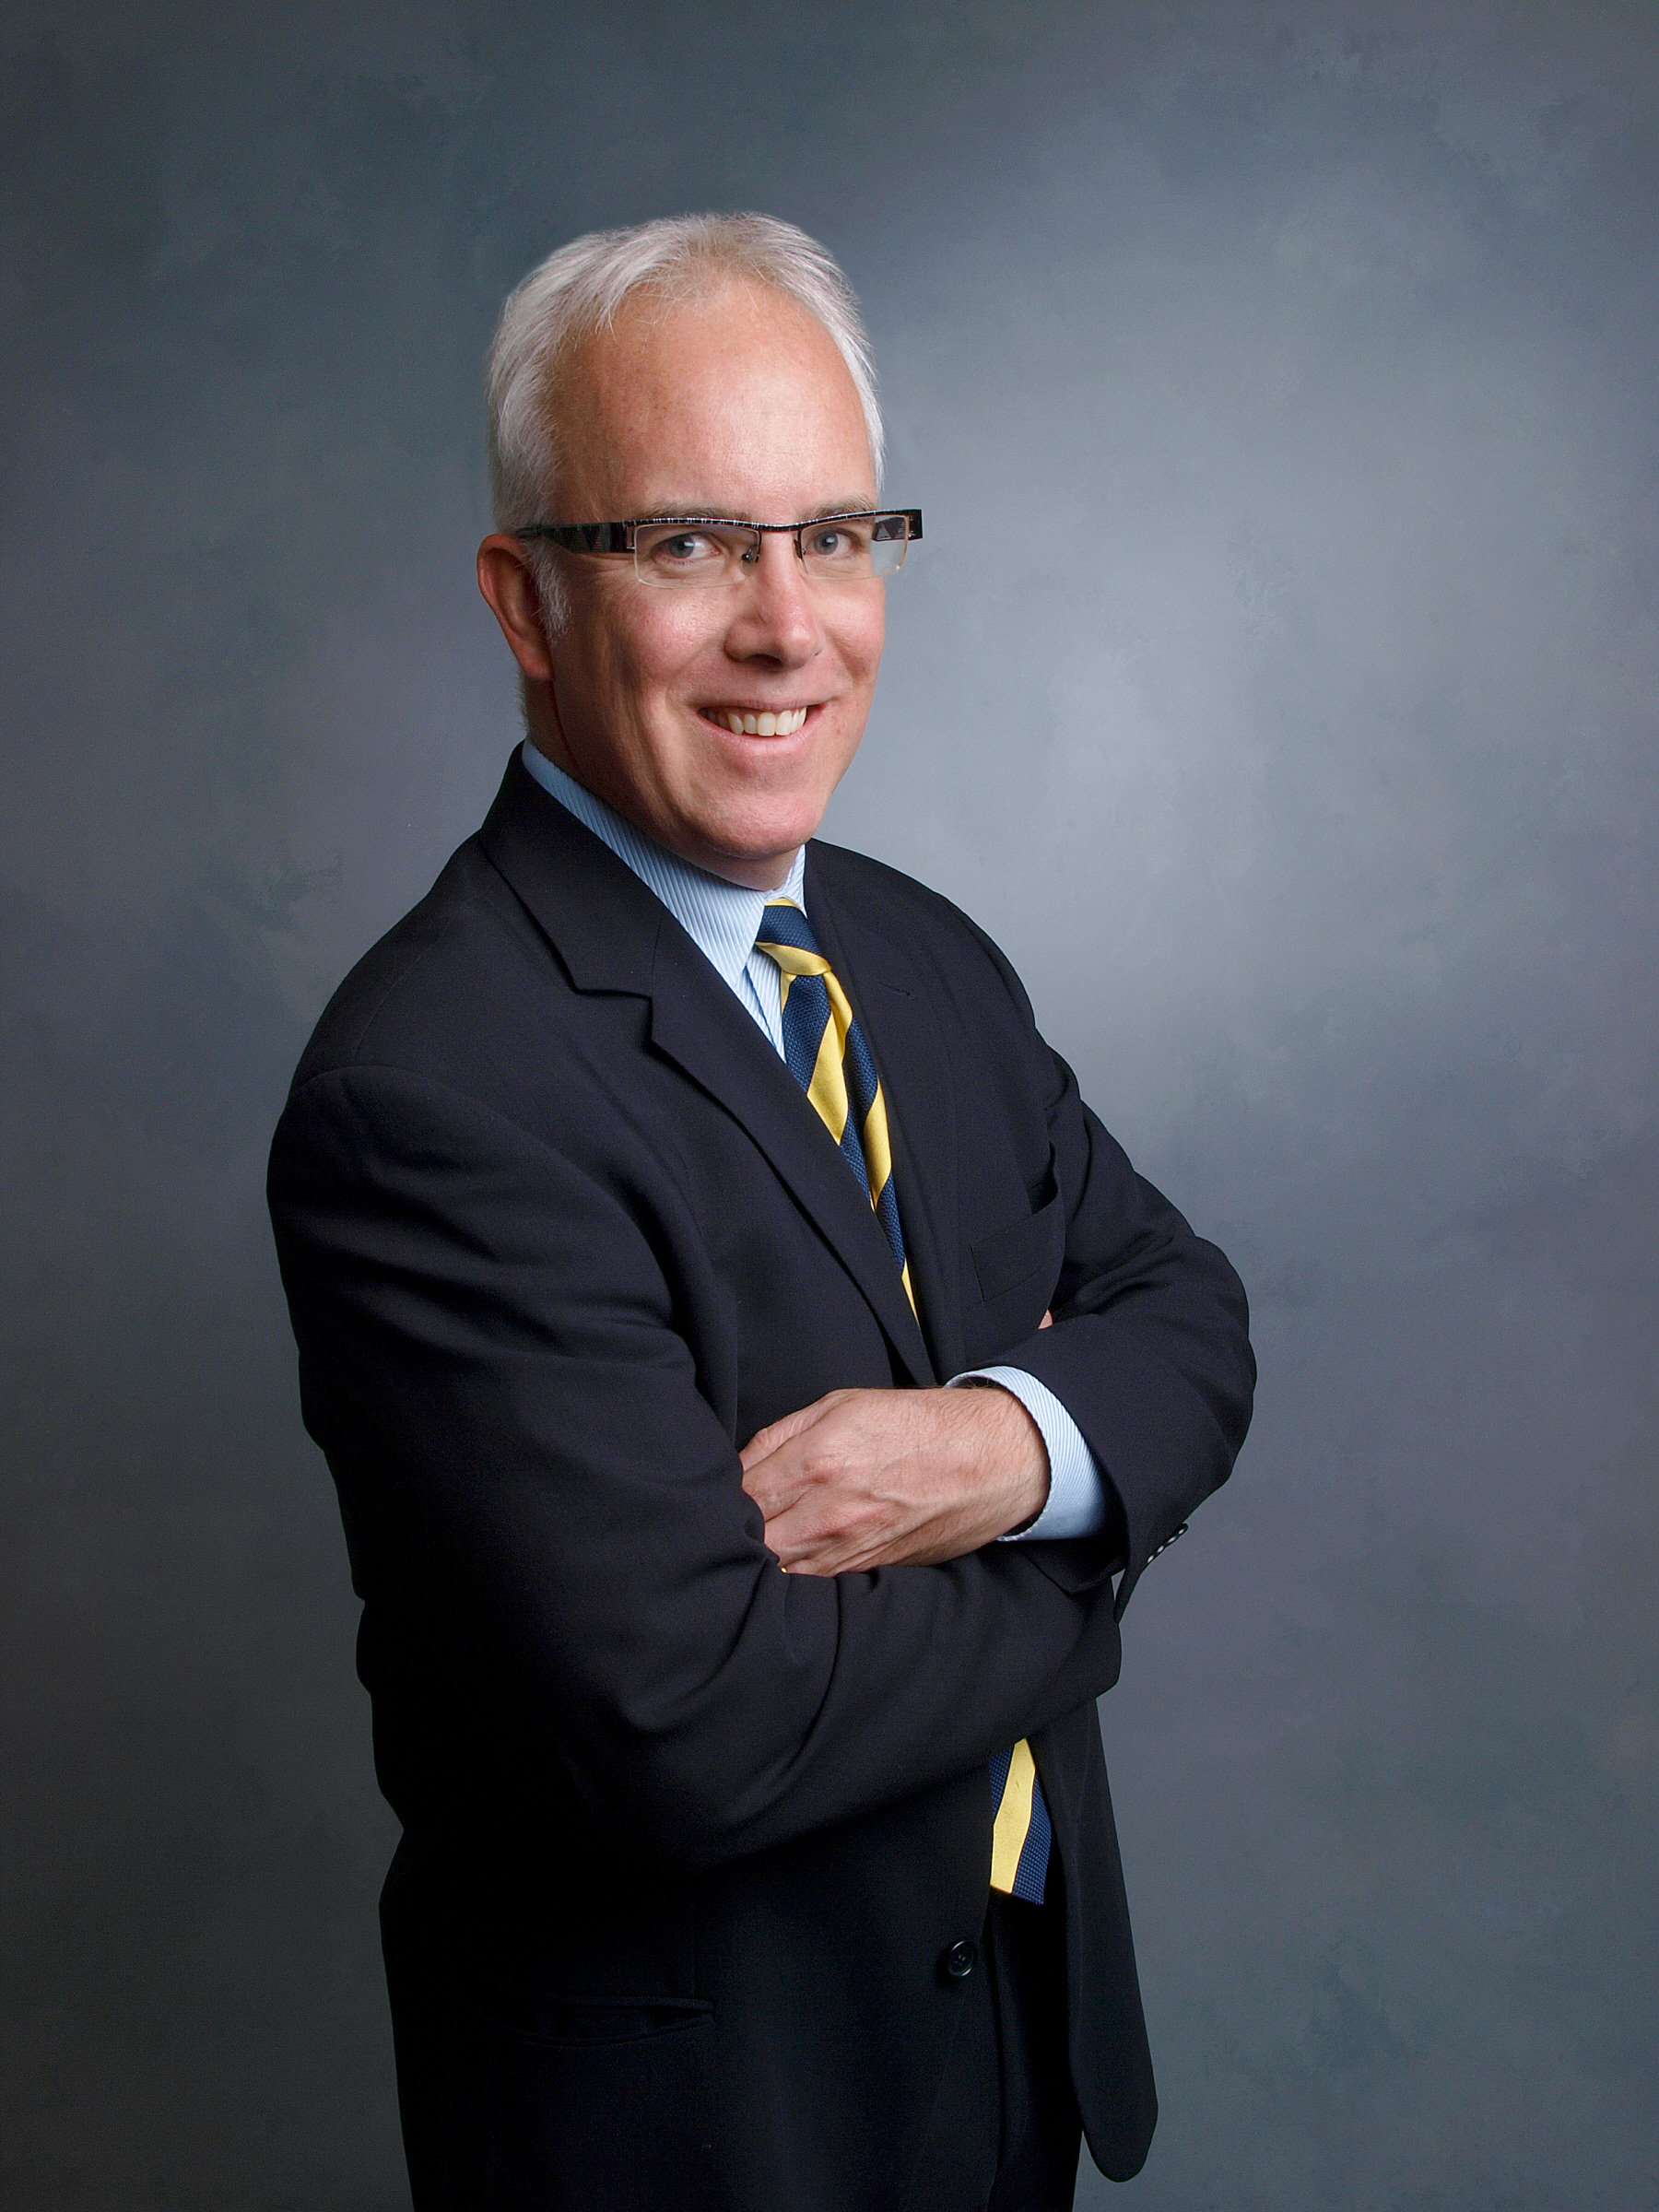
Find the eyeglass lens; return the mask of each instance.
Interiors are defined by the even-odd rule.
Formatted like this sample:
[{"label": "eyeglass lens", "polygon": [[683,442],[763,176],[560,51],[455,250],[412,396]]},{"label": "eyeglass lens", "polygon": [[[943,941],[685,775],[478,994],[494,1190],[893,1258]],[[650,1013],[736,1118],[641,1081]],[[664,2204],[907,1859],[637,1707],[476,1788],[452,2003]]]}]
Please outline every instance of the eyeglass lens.
[{"label": "eyeglass lens", "polygon": [[[749,525],[666,521],[636,525],[633,555],[638,574],[649,584],[675,586],[724,583],[742,574],[759,559],[763,532]],[[892,574],[902,565],[908,542],[908,524],[902,512],[832,519],[801,524],[794,533],[803,567],[813,582],[855,581]]]}]

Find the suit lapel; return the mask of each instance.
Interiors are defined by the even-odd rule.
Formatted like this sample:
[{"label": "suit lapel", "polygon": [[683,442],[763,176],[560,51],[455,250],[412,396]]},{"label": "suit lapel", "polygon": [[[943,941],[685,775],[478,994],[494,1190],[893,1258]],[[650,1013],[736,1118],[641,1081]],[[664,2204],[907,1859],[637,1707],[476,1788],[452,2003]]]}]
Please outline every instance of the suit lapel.
[{"label": "suit lapel", "polygon": [[659,943],[653,993],[652,1041],[739,1121],[856,1282],[914,1382],[935,1381],[927,1352],[887,1242],[866,1197],[800,1086],[735,996],[676,925]]},{"label": "suit lapel", "polygon": [[676,921],[629,869],[530,777],[514,753],[500,794],[479,835],[485,853],[551,941],[578,991],[624,991],[651,1000],[651,1042],[732,1115],[746,1130],[859,1288],[912,1380],[922,1385],[935,1380],[928,1355],[876,1216],[803,1091],[739,1002]]}]

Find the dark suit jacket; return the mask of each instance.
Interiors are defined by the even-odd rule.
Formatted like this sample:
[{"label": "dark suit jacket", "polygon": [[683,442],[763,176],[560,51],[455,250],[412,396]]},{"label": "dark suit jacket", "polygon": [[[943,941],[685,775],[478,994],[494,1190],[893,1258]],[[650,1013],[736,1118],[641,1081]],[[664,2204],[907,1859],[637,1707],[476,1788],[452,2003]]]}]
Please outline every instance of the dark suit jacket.
[{"label": "dark suit jacket", "polygon": [[[382,1785],[406,1830],[382,1909],[417,2205],[723,2206],[755,2212],[902,2206],[964,1994],[942,1959],[981,1931],[991,1842],[987,1755],[1029,1735],[1052,1814],[1065,1903],[1074,2080],[1091,2152],[1110,2175],[1138,2169],[1156,2112],[1094,1702],[1117,1677],[1121,1606],[1147,1559],[1226,1476],[1246,1424],[1253,1375],[1241,1287],[1088,1112],[998,950],[947,901],[868,858],[814,842],[805,891],[813,924],[866,1030],[887,1095],[919,1329],[869,1206],[781,1059],[665,908],[514,761],[485,826],[339,990],[301,1062],[273,1148],[270,1199],[300,1350],[304,1416],[335,1475],[363,1617],[359,1646]],[[947,1565],[816,1578],[781,1574],[741,1485],[737,1449],[757,1429],[841,1385],[918,1386],[1001,1359],[1041,1377],[1076,1418],[1122,1504],[1120,1544],[996,1545]]]}]

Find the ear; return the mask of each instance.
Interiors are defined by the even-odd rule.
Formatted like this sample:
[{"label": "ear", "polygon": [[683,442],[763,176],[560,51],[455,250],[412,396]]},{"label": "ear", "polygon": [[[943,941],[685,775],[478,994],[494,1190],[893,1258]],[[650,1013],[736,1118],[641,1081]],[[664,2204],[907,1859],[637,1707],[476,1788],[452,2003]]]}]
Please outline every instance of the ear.
[{"label": "ear", "polygon": [[522,541],[507,533],[495,533],[484,538],[477,554],[478,583],[525,678],[545,683],[552,679],[553,666],[545,630],[539,591]]}]

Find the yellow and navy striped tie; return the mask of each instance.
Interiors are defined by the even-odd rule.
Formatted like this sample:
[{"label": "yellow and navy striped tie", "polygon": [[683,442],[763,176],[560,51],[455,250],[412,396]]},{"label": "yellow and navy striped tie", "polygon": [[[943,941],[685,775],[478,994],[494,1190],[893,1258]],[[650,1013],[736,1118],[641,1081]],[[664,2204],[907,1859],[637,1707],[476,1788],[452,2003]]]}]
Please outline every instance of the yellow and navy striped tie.
[{"label": "yellow and navy striped tie", "polygon": [[[784,1058],[867,1194],[889,1245],[913,1312],[916,1307],[899,1215],[885,1104],[872,1055],[843,990],[818,945],[805,912],[791,900],[767,904],[756,944],[779,967]],[[991,1886],[1035,1903],[1042,1900],[1052,1839],[1051,1823],[1029,1744],[1023,1739],[989,1763],[994,1818]]]}]

